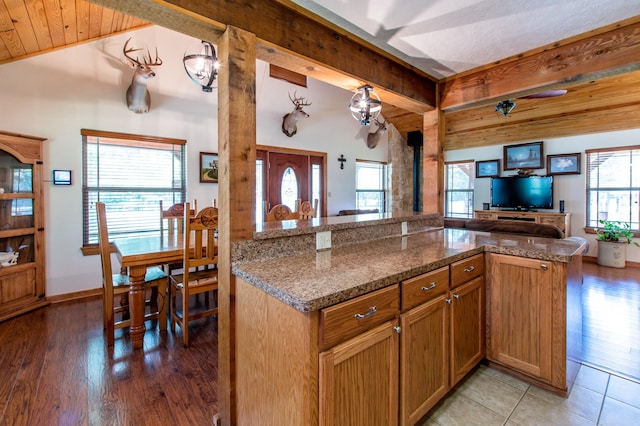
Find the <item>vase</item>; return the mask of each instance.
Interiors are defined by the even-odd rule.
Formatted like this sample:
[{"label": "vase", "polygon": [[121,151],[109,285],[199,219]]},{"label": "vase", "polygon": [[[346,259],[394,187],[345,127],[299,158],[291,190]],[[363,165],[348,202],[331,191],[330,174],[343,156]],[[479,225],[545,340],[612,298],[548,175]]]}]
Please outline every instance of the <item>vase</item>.
[{"label": "vase", "polygon": [[614,242],[598,241],[598,252],[597,261],[598,265],[617,268],[625,268],[626,264],[626,243],[618,242]]}]

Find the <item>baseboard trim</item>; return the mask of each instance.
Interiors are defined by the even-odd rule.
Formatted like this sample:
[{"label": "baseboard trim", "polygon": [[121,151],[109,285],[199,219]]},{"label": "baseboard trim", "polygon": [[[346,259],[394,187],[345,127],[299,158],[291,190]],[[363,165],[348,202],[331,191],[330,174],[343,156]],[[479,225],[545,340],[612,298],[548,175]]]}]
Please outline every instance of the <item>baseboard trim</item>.
[{"label": "baseboard trim", "polygon": [[85,290],[77,292],[68,293],[52,296],[45,298],[52,304],[65,302],[87,298],[92,297],[98,296],[102,296],[102,288],[96,288],[98,289]]}]

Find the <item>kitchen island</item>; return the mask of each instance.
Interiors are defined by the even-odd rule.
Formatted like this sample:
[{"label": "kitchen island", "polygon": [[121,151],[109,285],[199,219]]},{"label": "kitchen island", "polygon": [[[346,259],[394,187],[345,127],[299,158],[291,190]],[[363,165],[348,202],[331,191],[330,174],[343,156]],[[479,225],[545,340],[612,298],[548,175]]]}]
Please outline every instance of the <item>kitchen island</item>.
[{"label": "kitchen island", "polygon": [[[412,424],[465,374],[449,374],[449,365],[462,364],[467,371],[486,356],[497,366],[563,395],[567,393],[575,375],[566,363],[577,359],[570,354],[577,328],[573,297],[578,296],[582,247],[581,242],[442,228],[442,216],[415,214],[371,215],[271,224],[257,230],[253,240],[233,246],[233,272],[236,276],[236,345],[238,424],[332,424],[339,420],[362,424]],[[432,335],[420,348],[435,370],[424,382],[438,379],[436,384],[409,383],[411,373],[406,352],[417,350],[403,336]],[[497,297],[509,298],[509,303],[528,303],[520,311],[543,316],[549,311],[554,318],[539,318],[534,325],[523,314],[497,323],[491,319],[506,312]],[[416,281],[429,294],[418,304],[402,300]],[[316,251],[316,232],[332,232],[330,250]],[[420,387],[426,401],[406,402],[415,391],[406,386]],[[527,327],[526,339],[507,334],[515,327]],[[447,342],[476,340],[480,340],[467,349]],[[471,295],[463,309],[456,311],[455,303],[467,294]],[[422,333],[408,333],[410,325],[424,324]],[[434,360],[430,340],[443,357]],[[462,354],[469,358],[460,364],[455,360]],[[532,268],[538,268],[541,275],[532,274]]]}]

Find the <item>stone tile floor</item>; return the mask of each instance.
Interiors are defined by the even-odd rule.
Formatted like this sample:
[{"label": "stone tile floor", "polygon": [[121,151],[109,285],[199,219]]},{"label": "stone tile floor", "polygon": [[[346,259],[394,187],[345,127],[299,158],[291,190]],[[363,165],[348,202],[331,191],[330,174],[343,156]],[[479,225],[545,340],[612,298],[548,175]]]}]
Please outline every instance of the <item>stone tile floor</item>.
[{"label": "stone tile floor", "polygon": [[442,401],[434,407],[420,426],[478,425],[485,426],[499,425],[518,426],[545,426],[596,425],[600,426],[629,425],[640,425],[640,383],[625,379],[585,365],[581,366],[575,383],[568,398],[563,398],[491,368],[481,365],[473,374],[464,380]]}]

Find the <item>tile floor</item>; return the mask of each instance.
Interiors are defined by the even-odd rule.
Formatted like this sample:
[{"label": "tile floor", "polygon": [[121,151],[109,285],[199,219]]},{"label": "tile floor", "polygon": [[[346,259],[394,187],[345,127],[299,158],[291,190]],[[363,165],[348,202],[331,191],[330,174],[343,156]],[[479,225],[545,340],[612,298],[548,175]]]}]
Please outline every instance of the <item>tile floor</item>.
[{"label": "tile floor", "polygon": [[419,426],[477,425],[542,426],[596,425],[600,426],[629,425],[640,425],[640,384],[584,365],[581,366],[575,383],[568,398],[563,398],[491,368],[481,365],[478,370],[458,385],[440,404],[433,408],[424,422]]}]

